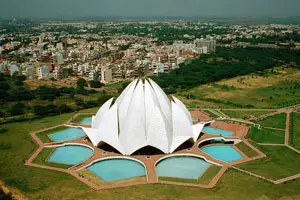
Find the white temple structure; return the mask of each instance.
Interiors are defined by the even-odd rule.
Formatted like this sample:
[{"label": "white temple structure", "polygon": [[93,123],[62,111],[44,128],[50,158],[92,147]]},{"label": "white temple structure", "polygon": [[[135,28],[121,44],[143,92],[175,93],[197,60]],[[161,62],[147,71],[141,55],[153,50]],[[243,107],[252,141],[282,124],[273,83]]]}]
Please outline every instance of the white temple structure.
[{"label": "white temple structure", "polygon": [[104,143],[113,147],[124,155],[130,155],[143,147],[150,146],[158,149],[165,153],[172,153],[182,144],[188,140],[192,140],[195,142],[198,138],[204,125],[201,123],[194,125],[190,113],[182,102],[173,96],[171,102],[167,96],[159,86],[155,82],[150,79],[144,81],[136,79],[130,83],[112,105],[113,98],[104,103],[93,118],[91,128],[82,128],[95,147]]}]

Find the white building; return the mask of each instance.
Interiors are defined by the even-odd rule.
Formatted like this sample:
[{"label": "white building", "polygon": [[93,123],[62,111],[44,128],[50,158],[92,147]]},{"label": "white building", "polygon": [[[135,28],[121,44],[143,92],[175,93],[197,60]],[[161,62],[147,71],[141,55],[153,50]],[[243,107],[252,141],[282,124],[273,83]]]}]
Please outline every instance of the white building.
[{"label": "white building", "polygon": [[170,101],[167,96],[159,86],[150,79],[144,81],[136,79],[130,83],[112,105],[113,98],[109,100],[103,105],[92,119],[92,128],[82,128],[95,147],[104,143],[108,144],[116,149],[123,155],[130,155],[144,147],[150,146],[158,149],[165,153],[173,153],[180,145],[189,140],[195,142],[198,138],[204,125],[203,123],[193,125],[191,115],[183,103],[175,97]]}]

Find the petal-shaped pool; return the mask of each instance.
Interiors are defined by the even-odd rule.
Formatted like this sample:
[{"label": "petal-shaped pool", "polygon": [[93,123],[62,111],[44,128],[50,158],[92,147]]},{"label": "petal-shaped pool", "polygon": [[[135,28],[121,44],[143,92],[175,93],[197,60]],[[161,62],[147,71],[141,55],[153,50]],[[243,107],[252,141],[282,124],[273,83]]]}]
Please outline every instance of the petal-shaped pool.
[{"label": "petal-shaped pool", "polygon": [[212,146],[208,146],[201,148],[201,152],[202,151],[208,154],[214,158],[225,162],[230,162],[238,160],[243,158],[243,156],[231,145],[210,145]]},{"label": "petal-shaped pool", "polygon": [[75,128],[71,127],[73,128],[67,128],[63,130],[53,133],[48,135],[52,141],[57,142],[61,142],[71,140],[77,139],[82,137],[86,135],[85,134],[84,131],[80,128]]},{"label": "petal-shaped pool", "polygon": [[165,177],[184,178],[196,179],[200,177],[206,170],[211,164],[201,159],[201,158],[189,156],[173,156],[175,157],[170,157],[162,160],[158,162],[156,166],[156,170],[157,176]]},{"label": "petal-shaped pool", "polygon": [[87,125],[91,125],[92,121],[92,117],[88,117],[84,118],[84,119],[80,121],[80,124]]},{"label": "petal-shaped pool", "polygon": [[93,150],[90,148],[85,146],[79,145],[67,145],[65,146],[57,147],[51,155],[49,156],[48,161],[53,162],[67,164],[71,165],[75,165],[80,163],[86,160],[93,155]]},{"label": "petal-shaped pool", "polygon": [[233,132],[220,129],[209,127],[204,127],[202,130],[202,132],[209,134],[217,135],[228,136],[226,137],[230,136],[233,136]]},{"label": "petal-shaped pool", "polygon": [[99,161],[95,163],[88,167],[88,169],[103,180],[107,182],[109,182],[130,178],[141,176],[145,176],[146,172],[144,166],[140,163],[136,161],[128,159],[117,158],[114,158],[110,159]]}]

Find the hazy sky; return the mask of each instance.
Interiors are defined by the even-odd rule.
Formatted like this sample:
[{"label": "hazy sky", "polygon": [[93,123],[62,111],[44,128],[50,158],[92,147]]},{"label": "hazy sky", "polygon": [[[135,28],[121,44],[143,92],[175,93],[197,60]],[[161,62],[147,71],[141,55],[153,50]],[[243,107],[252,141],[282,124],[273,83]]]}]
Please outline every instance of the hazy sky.
[{"label": "hazy sky", "polygon": [[279,16],[293,16],[300,15],[300,0],[0,0],[0,17],[69,17],[80,17],[103,16],[210,16]]}]

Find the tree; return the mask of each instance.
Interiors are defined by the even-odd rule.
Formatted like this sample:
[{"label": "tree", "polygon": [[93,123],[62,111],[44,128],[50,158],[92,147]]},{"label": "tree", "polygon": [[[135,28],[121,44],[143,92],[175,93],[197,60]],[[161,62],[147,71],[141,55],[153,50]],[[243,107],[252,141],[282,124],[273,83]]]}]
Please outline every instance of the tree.
[{"label": "tree", "polygon": [[24,87],[20,87],[10,91],[10,96],[6,99],[9,99],[9,101],[15,101],[30,100],[34,98],[34,94],[29,90],[28,90]]},{"label": "tree", "polygon": [[57,113],[65,113],[72,112],[72,108],[69,106],[65,104],[61,104],[57,106]]},{"label": "tree", "polygon": [[2,111],[0,111],[0,118],[1,118],[5,119],[6,117],[6,113]]},{"label": "tree", "polygon": [[80,77],[77,81],[77,83],[76,83],[78,88],[83,88],[87,86],[87,81],[85,79],[81,78]]},{"label": "tree", "polygon": [[2,82],[0,84],[0,90],[9,90],[10,87],[8,83]]},{"label": "tree", "polygon": [[100,88],[105,85],[99,81],[89,81],[90,87],[95,88]]},{"label": "tree", "polygon": [[82,106],[84,103],[82,99],[75,99],[75,102],[77,106]]},{"label": "tree", "polygon": [[61,90],[57,88],[53,87],[41,86],[35,90],[35,92],[39,97],[42,100],[54,100],[57,96],[61,96]]},{"label": "tree", "polygon": [[16,104],[11,107],[10,113],[12,116],[24,114],[25,105],[22,103],[18,103]]}]

